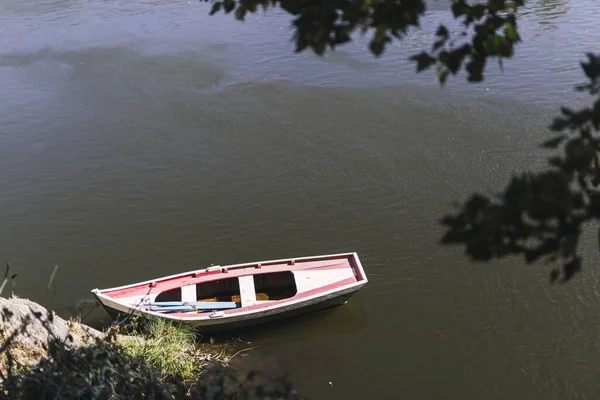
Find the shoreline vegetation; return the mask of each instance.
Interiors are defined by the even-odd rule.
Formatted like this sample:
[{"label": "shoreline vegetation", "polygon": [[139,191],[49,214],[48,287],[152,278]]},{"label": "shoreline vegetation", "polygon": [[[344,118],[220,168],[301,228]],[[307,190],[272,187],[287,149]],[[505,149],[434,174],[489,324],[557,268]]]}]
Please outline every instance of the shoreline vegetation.
[{"label": "shoreline vegetation", "polygon": [[162,320],[150,320],[129,316],[127,321],[120,321],[101,331],[89,327],[76,318],[63,319],[47,308],[30,300],[14,296],[2,297],[2,291],[8,279],[8,269],[0,288],[0,400],[9,399],[204,399],[301,399],[287,379],[274,379],[253,371],[243,374],[230,364],[231,360],[251,348],[241,348],[231,343],[216,343],[211,339],[207,342],[202,341],[193,327]]}]

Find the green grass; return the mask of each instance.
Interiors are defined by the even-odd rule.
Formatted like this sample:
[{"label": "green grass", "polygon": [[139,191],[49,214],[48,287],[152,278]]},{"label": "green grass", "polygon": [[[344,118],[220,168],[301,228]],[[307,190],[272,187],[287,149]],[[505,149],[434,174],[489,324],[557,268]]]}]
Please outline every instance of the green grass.
[{"label": "green grass", "polygon": [[195,379],[203,366],[206,358],[210,358],[196,339],[196,334],[193,328],[185,325],[177,325],[171,322],[162,319],[145,321],[142,335],[137,334],[126,340],[122,341],[122,346],[125,352],[134,357],[143,357],[147,362],[158,374],[160,379],[176,378],[186,380]]}]

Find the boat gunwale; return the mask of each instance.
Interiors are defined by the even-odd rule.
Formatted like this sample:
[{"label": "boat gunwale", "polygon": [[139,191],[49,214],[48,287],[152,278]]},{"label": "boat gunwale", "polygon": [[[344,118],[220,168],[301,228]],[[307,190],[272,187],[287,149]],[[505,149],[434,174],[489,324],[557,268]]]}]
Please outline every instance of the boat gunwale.
[{"label": "boat gunwale", "polygon": [[[265,264],[273,263],[274,264],[292,260],[299,261],[304,261],[312,259],[317,259],[332,258],[346,256],[351,256],[357,263],[356,267],[360,270],[361,274],[360,275],[361,279],[359,282],[368,282],[366,275],[356,252],[348,252],[346,253],[341,253],[300,257],[292,257],[279,259],[258,261],[234,264],[219,266],[211,266],[214,267],[219,267],[222,269],[231,269],[250,266],[258,264],[265,266]],[[91,290],[92,293],[101,294],[112,291],[121,290],[152,283],[174,279],[197,273],[208,272],[210,266],[202,269],[193,270],[147,280],[125,285],[101,289],[95,288]],[[106,297],[116,299],[112,296],[104,295]]]}]

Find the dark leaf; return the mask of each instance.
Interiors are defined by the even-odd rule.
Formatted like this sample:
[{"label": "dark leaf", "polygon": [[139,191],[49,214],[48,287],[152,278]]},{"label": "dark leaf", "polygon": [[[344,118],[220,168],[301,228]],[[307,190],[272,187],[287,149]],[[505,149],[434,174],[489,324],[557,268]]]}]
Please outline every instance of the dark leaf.
[{"label": "dark leaf", "polygon": [[456,51],[464,57],[465,57],[471,53],[472,47],[469,43],[465,44],[458,49]]},{"label": "dark leaf", "polygon": [[236,5],[236,1],[234,0],[223,0],[223,7],[225,12],[228,13],[232,11],[235,7]]},{"label": "dark leaf", "polygon": [[563,258],[569,258],[575,255],[575,253],[577,246],[579,238],[579,234],[575,233],[567,236],[564,238],[564,242],[562,244],[561,254]]},{"label": "dark leaf", "polygon": [[500,37],[499,42],[497,47],[498,53],[501,57],[505,57],[507,58],[512,56],[513,54],[513,48],[512,43],[505,38],[501,38]]},{"label": "dark leaf", "polygon": [[555,283],[555,282],[558,278],[560,274],[559,270],[556,268],[555,268],[551,270],[550,275],[550,282],[551,284]]},{"label": "dark leaf", "polygon": [[425,52],[422,52],[418,54],[410,57],[409,60],[414,61],[416,61],[417,65],[417,72],[420,72],[428,68],[436,62],[436,59]]},{"label": "dark leaf", "polygon": [[560,168],[562,168],[564,164],[563,159],[557,156],[554,156],[550,158],[549,159],[548,161],[550,165]]},{"label": "dark leaf", "polygon": [[517,30],[515,25],[509,22],[507,22],[505,26],[504,33],[504,34],[510,41],[515,42],[515,43],[520,41],[520,37]]},{"label": "dark leaf", "polygon": [[579,138],[570,139],[565,146],[565,163],[577,170],[583,171],[588,169],[591,165],[595,152],[595,148],[589,141]]},{"label": "dark leaf", "polygon": [[442,52],[439,58],[441,62],[445,64],[452,74],[456,74],[460,68],[464,56],[460,48],[456,50],[449,53],[447,52]]},{"label": "dark leaf", "polygon": [[370,43],[369,47],[371,51],[374,55],[378,57],[383,53],[384,49],[384,44],[383,40],[377,40],[373,39]]},{"label": "dark leaf", "polygon": [[448,39],[449,37],[449,32],[447,28],[443,25],[440,25],[436,33],[436,35],[441,37],[444,39]]},{"label": "dark leaf", "polygon": [[560,131],[564,129],[569,125],[569,121],[565,119],[558,117],[556,117],[550,127],[551,130],[556,131]]},{"label": "dark leaf", "polygon": [[486,62],[484,57],[474,56],[470,62],[466,64],[466,69],[468,72],[468,82],[479,82],[483,80],[483,71]]},{"label": "dark leaf", "polygon": [[443,70],[439,70],[437,74],[437,79],[439,83],[443,86],[444,86],[447,80],[449,73],[448,69],[441,69]]},{"label": "dark leaf", "polygon": [[235,18],[238,20],[244,20],[245,15],[247,11],[246,7],[244,5],[240,5],[236,10],[235,14]]},{"label": "dark leaf", "polygon": [[451,226],[456,224],[456,218],[448,215],[446,216],[445,216],[440,219],[440,223],[443,225],[447,225]]},{"label": "dark leaf", "polygon": [[301,6],[301,2],[297,0],[282,0],[280,4],[281,4],[281,8],[286,11],[292,15],[298,15],[302,10]]},{"label": "dark leaf", "polygon": [[600,174],[599,174],[596,172],[592,177],[591,183],[594,187],[598,187],[600,184]]},{"label": "dark leaf", "polygon": [[551,148],[553,149],[558,147],[567,137],[567,135],[562,135],[555,137],[544,142],[541,145],[542,148]]},{"label": "dark leaf", "polygon": [[526,250],[524,256],[525,254],[525,260],[527,264],[529,264],[535,262],[541,255],[541,253],[537,251],[533,250]]},{"label": "dark leaf", "polygon": [[223,4],[219,1],[214,3],[209,14],[210,15],[212,15],[216,13],[221,9],[222,5]]},{"label": "dark leaf", "polygon": [[596,80],[600,74],[600,59],[592,53],[587,53],[588,58],[589,62],[587,63],[581,63],[582,68],[587,77],[592,80]]},{"label": "dark leaf", "polygon": [[573,260],[565,264],[563,268],[564,273],[563,282],[566,282],[572,279],[574,275],[582,270],[582,262],[581,257],[575,257]]},{"label": "dark leaf", "polygon": [[453,16],[456,18],[466,13],[468,9],[468,7],[465,2],[465,0],[456,0],[458,1],[454,1],[451,8],[453,13]]},{"label": "dark leaf", "polygon": [[482,4],[477,4],[473,6],[472,5],[470,12],[472,16],[476,19],[480,19],[482,18],[486,10],[486,6]]},{"label": "dark leaf", "polygon": [[599,130],[600,128],[600,98],[595,101],[594,106],[592,110],[591,122],[594,127],[594,129]]},{"label": "dark leaf", "polygon": [[564,106],[560,108],[561,111],[564,115],[569,116],[569,117],[574,115],[574,111]]},{"label": "dark leaf", "polygon": [[503,0],[489,0],[488,3],[489,7],[491,11],[496,12],[501,11],[505,9],[505,1]]},{"label": "dark leaf", "polygon": [[432,51],[434,51],[434,52],[441,48],[446,42],[446,40],[445,39],[442,39],[435,41],[432,47]]}]

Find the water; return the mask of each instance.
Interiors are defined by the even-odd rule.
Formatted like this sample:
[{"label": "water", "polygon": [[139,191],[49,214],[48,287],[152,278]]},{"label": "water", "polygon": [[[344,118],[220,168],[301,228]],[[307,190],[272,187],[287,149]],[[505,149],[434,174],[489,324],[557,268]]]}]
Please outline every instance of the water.
[{"label": "water", "polygon": [[[299,389],[311,398],[476,398],[583,399],[596,397],[599,345],[597,248],[594,232],[584,238],[585,272],[567,286],[550,287],[543,267],[526,267],[519,258],[479,266],[466,262],[460,248],[440,247],[438,218],[452,210],[452,203],[475,191],[491,193],[504,185],[513,171],[542,168],[548,154],[537,149],[560,105],[583,105],[587,97],[572,90],[584,77],[577,62],[599,42],[594,17],[600,9],[594,1],[532,1],[521,17],[522,43],[515,59],[504,63],[505,74],[491,62],[485,83],[466,85],[463,74],[439,89],[430,72],[417,75],[406,57],[432,45],[436,24],[449,18],[446,1],[433,2],[422,27],[391,47],[380,60],[368,55],[364,38],[321,59],[311,54],[293,54],[287,17],[277,12],[262,13],[241,24],[225,16],[207,17],[208,5],[184,1],[0,1],[0,249],[19,275],[17,294],[45,302],[47,281],[55,264],[60,265],[50,303],[64,315],[94,287],[108,287],[207,265],[357,250],[371,282],[344,307],[247,333],[243,339],[261,347],[243,360],[248,368],[257,367],[273,374],[288,370]],[[85,321],[94,325],[106,322],[107,316],[98,309]]]}]

